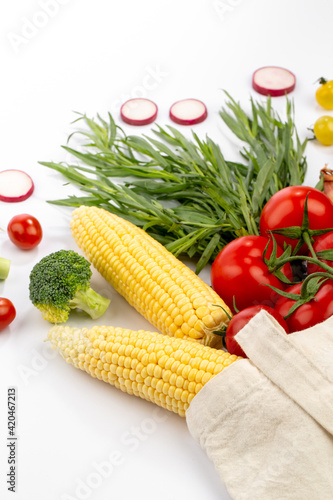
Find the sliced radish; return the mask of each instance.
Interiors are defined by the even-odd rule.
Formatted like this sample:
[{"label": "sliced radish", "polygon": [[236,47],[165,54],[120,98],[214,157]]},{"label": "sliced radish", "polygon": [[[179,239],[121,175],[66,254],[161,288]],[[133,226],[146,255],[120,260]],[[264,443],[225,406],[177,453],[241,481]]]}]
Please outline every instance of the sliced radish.
[{"label": "sliced radish", "polygon": [[20,202],[25,200],[30,197],[34,190],[34,184],[30,176],[24,172],[20,170],[11,169],[0,172],[0,200],[7,202]]},{"label": "sliced radish", "polygon": [[260,68],[254,72],[252,80],[252,87],[259,93],[265,95],[269,95],[273,97],[282,96],[291,92],[295,88],[296,78],[294,74],[288,70],[280,67],[270,66]]},{"label": "sliced radish", "polygon": [[141,98],[136,98],[126,101],[122,106],[120,112],[121,117],[124,122],[133,125],[146,125],[151,123],[155,120],[157,115],[158,109],[156,105],[153,101],[147,99]]},{"label": "sliced radish", "polygon": [[186,99],[175,102],[171,107],[169,114],[171,120],[178,124],[185,125],[192,125],[197,124],[203,121],[207,118],[207,109],[205,105],[202,101],[195,99]]}]

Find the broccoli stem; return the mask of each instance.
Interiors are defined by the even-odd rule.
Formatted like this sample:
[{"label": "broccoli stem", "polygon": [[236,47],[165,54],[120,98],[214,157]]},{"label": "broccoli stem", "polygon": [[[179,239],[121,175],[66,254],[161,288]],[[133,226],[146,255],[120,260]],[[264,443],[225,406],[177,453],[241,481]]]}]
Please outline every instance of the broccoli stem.
[{"label": "broccoli stem", "polygon": [[103,315],[110,304],[110,300],[102,296],[96,292],[90,287],[86,289],[81,289],[76,292],[72,300],[69,301],[69,305],[71,309],[77,308],[82,310],[86,312],[92,319],[96,319]]},{"label": "broccoli stem", "polygon": [[8,276],[10,268],[11,261],[8,259],[0,257],[0,280],[5,280]]}]

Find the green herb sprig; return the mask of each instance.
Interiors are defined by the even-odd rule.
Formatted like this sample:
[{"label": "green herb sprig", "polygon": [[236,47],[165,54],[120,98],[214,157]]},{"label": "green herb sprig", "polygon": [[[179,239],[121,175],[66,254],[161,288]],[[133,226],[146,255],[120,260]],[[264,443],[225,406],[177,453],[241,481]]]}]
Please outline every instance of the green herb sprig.
[{"label": "green herb sprig", "polygon": [[77,164],[46,162],[39,163],[59,172],[72,183],[78,185],[84,196],[70,196],[66,199],[52,200],[51,203],[64,206],[94,205],[110,211],[126,219],[145,230],[176,256],[185,255],[198,258],[196,270],[197,274],[211,261],[226,244],[238,236],[249,234],[259,234],[258,224],[262,207],[274,193],[285,186],[302,184],[307,166],[304,154],[306,143],[300,141],[294,125],[294,107],[286,97],[286,119],[282,120],[273,109],[270,97],[262,104],[251,99],[252,117],[248,116],[237,102],[227,93],[228,100],[220,115],[225,124],[245,145],[241,152],[244,162],[232,162],[225,159],[219,145],[207,136],[201,140],[193,130],[190,140],[172,126],[154,128],[152,136],[127,135],[109,113],[107,121],[98,115],[96,120],[81,114],[77,121],[84,122],[85,128],[76,130],[70,135],[79,134],[89,141],[77,150],[67,145],[62,147],[78,160]]}]

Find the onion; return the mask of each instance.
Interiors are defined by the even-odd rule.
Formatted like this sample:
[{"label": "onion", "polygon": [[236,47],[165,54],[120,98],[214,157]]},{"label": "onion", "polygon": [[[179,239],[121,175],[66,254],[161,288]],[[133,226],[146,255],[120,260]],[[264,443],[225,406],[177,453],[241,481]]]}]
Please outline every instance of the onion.
[{"label": "onion", "polygon": [[333,170],[329,169],[325,166],[325,168],[321,169],[321,174],[323,175],[324,185],[324,192],[333,203]]}]

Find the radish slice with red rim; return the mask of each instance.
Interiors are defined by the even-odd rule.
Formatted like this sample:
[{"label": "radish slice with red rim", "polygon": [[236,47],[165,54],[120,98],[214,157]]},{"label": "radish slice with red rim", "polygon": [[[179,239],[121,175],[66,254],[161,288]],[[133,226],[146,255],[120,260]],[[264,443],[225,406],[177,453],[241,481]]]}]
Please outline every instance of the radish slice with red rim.
[{"label": "radish slice with red rim", "polygon": [[121,107],[120,114],[123,121],[128,124],[137,126],[150,124],[156,119],[158,110],[157,105],[152,101],[147,99],[141,98],[136,98],[126,101]]},{"label": "radish slice with red rim", "polygon": [[7,202],[20,202],[25,200],[31,196],[34,190],[34,184],[30,176],[26,173],[20,170],[12,169],[8,169],[0,172],[0,200]]},{"label": "radish slice with red rim", "polygon": [[169,114],[171,120],[178,124],[185,125],[192,125],[197,124],[203,121],[207,118],[207,109],[205,105],[202,101],[195,99],[185,99],[176,102],[171,106]]},{"label": "radish slice with red rim", "polygon": [[294,74],[288,70],[284,68],[272,66],[269,66],[260,68],[254,72],[252,80],[252,86],[257,92],[263,95],[269,95],[273,97],[282,96],[291,92],[295,88],[296,78]]}]

